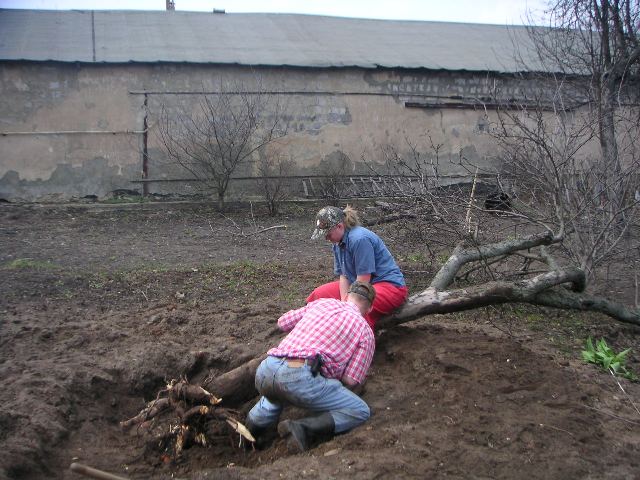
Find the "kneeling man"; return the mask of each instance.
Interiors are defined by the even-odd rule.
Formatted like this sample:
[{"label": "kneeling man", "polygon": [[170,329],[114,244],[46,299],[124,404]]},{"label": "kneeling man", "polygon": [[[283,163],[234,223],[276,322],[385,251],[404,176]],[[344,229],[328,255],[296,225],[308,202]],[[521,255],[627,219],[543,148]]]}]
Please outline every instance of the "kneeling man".
[{"label": "kneeling man", "polygon": [[278,425],[278,434],[288,438],[289,448],[293,451],[305,451],[316,435],[336,434],[346,432],[365,422],[370,416],[369,406],[354,391],[363,384],[374,354],[375,342],[373,332],[364,317],[370,310],[375,297],[375,289],[368,283],[357,281],[351,284],[346,302],[328,298],[316,300],[299,309],[289,311],[279,318],[278,325],[281,330],[289,333],[277,347],[268,351],[268,356],[257,369],[255,383],[261,398],[248,414],[246,425],[254,436],[258,436],[267,428],[277,422],[285,405],[293,405],[313,412],[317,415],[295,420],[285,420]]}]

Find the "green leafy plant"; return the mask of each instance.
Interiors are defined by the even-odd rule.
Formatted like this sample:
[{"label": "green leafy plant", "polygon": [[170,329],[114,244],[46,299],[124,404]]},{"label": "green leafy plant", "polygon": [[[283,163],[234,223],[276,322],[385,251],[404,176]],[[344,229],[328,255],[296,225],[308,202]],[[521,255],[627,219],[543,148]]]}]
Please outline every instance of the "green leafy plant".
[{"label": "green leafy plant", "polygon": [[636,375],[626,368],[625,363],[627,354],[632,350],[630,348],[616,354],[607,344],[604,339],[597,340],[594,344],[590,336],[586,343],[586,350],[582,350],[582,357],[586,362],[595,364],[600,366],[604,369],[609,371],[614,375],[619,375],[633,381],[637,380]]}]

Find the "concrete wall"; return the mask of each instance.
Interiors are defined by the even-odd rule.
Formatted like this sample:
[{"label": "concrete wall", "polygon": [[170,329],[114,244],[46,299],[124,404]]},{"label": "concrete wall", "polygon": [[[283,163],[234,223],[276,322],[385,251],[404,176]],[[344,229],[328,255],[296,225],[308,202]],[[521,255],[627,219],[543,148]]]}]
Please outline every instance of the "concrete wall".
[{"label": "concrete wall", "polygon": [[[439,155],[442,173],[454,173],[462,171],[448,160],[458,160],[461,152],[469,161],[489,166],[498,164],[494,142],[486,132],[487,120],[484,110],[473,106],[472,97],[489,97],[498,83],[505,98],[521,98],[523,85],[510,77],[497,78],[486,75],[447,72],[340,69],[254,69],[235,67],[160,64],[90,65],[5,62],[0,65],[0,198],[11,200],[61,199],[94,195],[101,197],[118,188],[142,190],[141,185],[131,182],[142,178],[143,127],[146,116],[150,126],[148,138],[148,178],[186,178],[187,174],[169,166],[157,132],[157,119],[162,106],[195,99],[190,93],[219,90],[221,83],[241,81],[248,90],[255,87],[256,77],[261,79],[263,89],[280,92],[290,115],[289,135],[273,146],[297,164],[292,174],[322,173],[334,160],[345,161],[351,172],[365,171],[361,158],[381,163],[382,145],[395,145],[399,151],[408,151],[406,139],[411,140],[428,155],[432,154],[431,143],[440,144]],[[405,101],[416,104],[469,103],[469,108],[407,108]],[[151,183],[149,192],[188,189],[188,184],[168,183]]]}]

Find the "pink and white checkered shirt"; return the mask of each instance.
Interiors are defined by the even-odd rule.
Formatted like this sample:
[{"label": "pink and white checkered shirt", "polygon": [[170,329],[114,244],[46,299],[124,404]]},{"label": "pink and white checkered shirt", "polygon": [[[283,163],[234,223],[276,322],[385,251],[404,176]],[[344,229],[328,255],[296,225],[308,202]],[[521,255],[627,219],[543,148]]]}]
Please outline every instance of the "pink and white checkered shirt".
[{"label": "pink and white checkered shirt", "polygon": [[268,355],[292,358],[312,358],[319,354],[322,360],[321,373],[325,378],[340,379],[345,375],[360,383],[364,381],[375,351],[375,339],[371,329],[355,304],[334,299],[324,298],[312,302],[301,308],[287,312],[279,318],[278,325],[284,332],[290,332],[281,342],[279,346],[268,351]]}]

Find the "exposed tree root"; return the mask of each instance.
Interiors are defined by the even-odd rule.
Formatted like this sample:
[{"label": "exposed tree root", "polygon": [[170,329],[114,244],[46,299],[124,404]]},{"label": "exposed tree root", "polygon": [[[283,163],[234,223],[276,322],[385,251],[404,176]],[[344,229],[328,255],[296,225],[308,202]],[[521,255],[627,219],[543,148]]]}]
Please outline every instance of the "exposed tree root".
[{"label": "exposed tree root", "polygon": [[160,450],[160,457],[163,462],[177,460],[184,450],[194,445],[208,446],[223,432],[230,438],[237,434],[242,438],[250,442],[256,442],[244,425],[238,421],[238,413],[234,410],[220,406],[221,399],[200,386],[190,384],[184,380],[173,380],[159,392],[157,398],[151,402],[137,415],[119,424],[126,431],[137,425],[136,433],[150,437],[149,444],[154,451]]},{"label": "exposed tree root", "polygon": [[127,429],[135,425],[141,424],[155,417],[170,406],[168,397],[150,401],[145,408],[136,416],[128,420],[120,422],[120,426],[125,429]]}]

